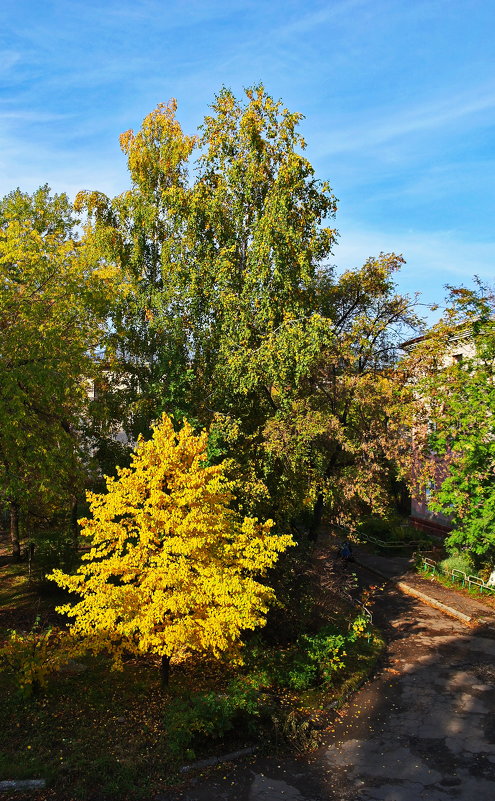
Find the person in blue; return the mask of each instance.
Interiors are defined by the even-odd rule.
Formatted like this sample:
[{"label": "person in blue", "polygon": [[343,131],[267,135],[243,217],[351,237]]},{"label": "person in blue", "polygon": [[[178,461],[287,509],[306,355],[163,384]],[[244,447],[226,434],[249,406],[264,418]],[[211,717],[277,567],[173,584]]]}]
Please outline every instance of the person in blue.
[{"label": "person in blue", "polygon": [[348,561],[352,560],[352,548],[349,542],[347,541],[346,541],[341,545],[340,554],[343,560],[347,562]]}]

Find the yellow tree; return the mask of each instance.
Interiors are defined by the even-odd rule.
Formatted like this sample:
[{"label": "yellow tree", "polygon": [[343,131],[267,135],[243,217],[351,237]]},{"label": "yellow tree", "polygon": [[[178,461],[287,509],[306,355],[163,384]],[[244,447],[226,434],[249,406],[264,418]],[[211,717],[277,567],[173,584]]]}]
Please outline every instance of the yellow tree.
[{"label": "yellow tree", "polygon": [[58,610],[74,618],[70,633],[86,639],[93,650],[107,649],[118,668],[124,653],[152,653],[161,657],[163,682],[167,683],[171,657],[184,658],[194,653],[237,654],[243,631],[262,626],[274,593],[271,588],[258,580],[276,562],[278,555],[293,543],[290,537],[271,534],[272,520],[261,524],[254,518],[241,518],[231,508],[233,497],[226,474],[227,462],[213,466],[206,465],[207,433],[195,435],[187,421],[177,434],[170,419],[164,414],[149,441],[139,440],[128,469],[119,469],[117,478],[107,478],[107,494],[89,494],[92,518],[81,521],[82,533],[91,540],[91,548],[75,575],[70,576],[57,569],[51,576],[59,585],[81,596],[77,604],[63,606]]}]

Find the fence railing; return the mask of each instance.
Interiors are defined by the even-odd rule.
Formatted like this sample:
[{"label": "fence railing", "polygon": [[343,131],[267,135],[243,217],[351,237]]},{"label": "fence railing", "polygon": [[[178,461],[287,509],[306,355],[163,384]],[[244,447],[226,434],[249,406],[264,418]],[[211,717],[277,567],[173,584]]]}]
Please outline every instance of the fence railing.
[{"label": "fence railing", "polygon": [[382,540],[376,537],[369,535],[365,535],[366,539],[365,541],[382,548],[399,548],[420,547],[427,544],[424,540]]},{"label": "fence railing", "polygon": [[429,557],[421,556],[421,566],[424,571],[433,574],[443,575],[468,587],[468,589],[475,586],[480,592],[487,591],[493,593],[495,592],[495,586],[487,584],[478,576],[469,575],[460,569],[454,568],[447,570],[440,567],[439,563]]}]

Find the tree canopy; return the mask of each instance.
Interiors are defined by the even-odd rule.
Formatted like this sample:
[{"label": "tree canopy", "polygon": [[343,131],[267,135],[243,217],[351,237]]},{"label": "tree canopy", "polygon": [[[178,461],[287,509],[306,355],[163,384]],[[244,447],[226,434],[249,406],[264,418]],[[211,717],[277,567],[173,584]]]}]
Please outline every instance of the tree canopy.
[{"label": "tree canopy", "polygon": [[495,558],[495,486],[494,481],[495,459],[495,305],[493,294],[481,284],[477,290],[451,288],[449,303],[442,319],[423,339],[414,346],[402,365],[409,382],[400,394],[400,414],[411,426],[414,438],[410,456],[401,460],[415,493],[421,494],[427,491],[429,508],[450,517],[454,528],[446,543],[453,549],[465,548],[482,558]]},{"label": "tree canopy", "polygon": [[57,584],[77,594],[80,600],[59,610],[74,618],[70,634],[83,637],[95,651],[104,647],[112,653],[117,667],[124,652],[156,654],[164,658],[164,666],[172,656],[184,659],[189,653],[235,654],[239,648],[242,632],[262,625],[274,591],[259,579],[292,542],[290,537],[271,533],[273,521],[259,522],[255,518],[240,517],[231,507],[233,498],[231,484],[226,477],[226,463],[206,466],[207,434],[195,435],[187,421],[177,433],[168,417],[164,415],[149,441],[139,440],[129,468],[118,470],[118,477],[107,479],[107,493],[89,495],[92,517],[81,521],[83,535],[89,538],[90,548],[76,574],[70,577],[57,570],[52,575]]},{"label": "tree canopy", "polygon": [[[97,192],[80,193],[76,204],[89,213],[92,237],[110,263],[115,263],[129,282],[128,294],[113,316],[113,345],[109,353],[127,430],[133,435],[148,432],[150,424],[162,411],[210,429],[210,459],[235,455],[239,505],[249,514],[274,517],[281,526],[305,510],[314,509],[317,521],[324,501],[332,499],[333,510],[346,503],[352,484],[364,505],[383,505],[384,493],[380,487],[390,468],[383,454],[384,406],[392,373],[388,370],[400,327],[416,323],[409,299],[396,295],[392,278],[402,259],[391,254],[369,260],[365,267],[338,276],[328,263],[337,234],[331,225],[337,205],[328,182],[319,180],[304,153],[305,144],[297,129],[301,119],[257,86],[247,90],[240,101],[226,88],[217,95],[198,135],[185,135],[176,118],[176,102],[160,106],[146,117],[139,132],[127,131],[121,138],[132,182],[130,189],[112,200]],[[369,423],[374,411],[381,421],[378,426]]]},{"label": "tree canopy", "polygon": [[[70,496],[79,483],[82,440],[78,435],[86,396],[84,379],[89,379],[95,372],[94,353],[101,340],[111,295],[115,293],[115,268],[101,263],[85,244],[77,241],[71,205],[65,195],[52,195],[45,185],[30,196],[17,190],[0,201],[0,464],[1,500],[16,509],[33,503],[40,509]],[[18,556],[19,542],[14,541],[14,551]]]}]

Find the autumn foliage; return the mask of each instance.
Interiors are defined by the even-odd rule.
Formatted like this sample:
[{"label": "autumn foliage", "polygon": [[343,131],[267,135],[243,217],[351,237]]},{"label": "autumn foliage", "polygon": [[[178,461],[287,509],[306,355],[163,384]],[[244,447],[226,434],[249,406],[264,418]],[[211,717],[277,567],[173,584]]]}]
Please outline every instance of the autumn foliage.
[{"label": "autumn foliage", "polygon": [[242,632],[263,625],[268,607],[273,598],[273,589],[258,580],[276,561],[280,553],[292,544],[291,537],[271,534],[272,520],[260,524],[256,518],[241,518],[231,507],[233,497],[226,474],[227,463],[211,466],[206,465],[207,434],[195,435],[187,421],[177,433],[169,418],[164,414],[149,441],[139,440],[129,468],[119,469],[117,478],[107,478],[107,494],[89,494],[92,517],[81,521],[83,535],[90,539],[91,546],[76,574],[71,577],[56,569],[52,577],[58,584],[79,595],[77,604],[63,606],[59,610],[73,618],[71,633],[85,639],[93,650],[107,649],[119,668],[124,653],[155,654],[165,658],[184,658],[195,652],[219,655],[227,651],[234,656],[238,653]]}]

